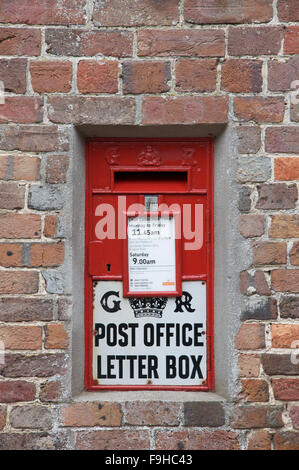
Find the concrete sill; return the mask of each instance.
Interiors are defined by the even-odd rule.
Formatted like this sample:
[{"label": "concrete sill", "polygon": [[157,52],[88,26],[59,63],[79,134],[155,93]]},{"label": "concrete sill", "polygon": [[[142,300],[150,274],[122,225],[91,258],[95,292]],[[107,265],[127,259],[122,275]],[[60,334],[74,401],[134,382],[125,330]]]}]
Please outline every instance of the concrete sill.
[{"label": "concrete sill", "polygon": [[214,392],[198,392],[164,391],[103,391],[89,392],[85,391],[72,398],[76,402],[99,401],[119,402],[118,403],[133,401],[160,401],[173,402],[171,401],[180,402],[213,402],[217,401],[222,402],[227,400]]}]

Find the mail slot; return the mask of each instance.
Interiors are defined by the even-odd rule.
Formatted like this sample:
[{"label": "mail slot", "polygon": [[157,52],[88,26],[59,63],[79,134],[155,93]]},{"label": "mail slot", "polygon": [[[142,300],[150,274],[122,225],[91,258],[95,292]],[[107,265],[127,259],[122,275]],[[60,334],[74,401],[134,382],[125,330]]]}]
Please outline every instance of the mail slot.
[{"label": "mail slot", "polygon": [[212,390],[214,385],[213,342],[213,140],[209,138],[192,139],[91,139],[86,144],[86,236],[85,291],[85,381],[87,390],[174,390],[205,391]]}]

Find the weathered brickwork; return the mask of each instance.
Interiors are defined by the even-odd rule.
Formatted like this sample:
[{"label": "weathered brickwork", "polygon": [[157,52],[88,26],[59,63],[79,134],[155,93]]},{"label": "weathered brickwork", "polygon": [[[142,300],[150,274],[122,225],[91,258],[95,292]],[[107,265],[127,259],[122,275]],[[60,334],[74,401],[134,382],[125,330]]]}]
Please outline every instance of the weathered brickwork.
[{"label": "weathered brickwork", "polygon": [[[0,449],[219,449],[282,450],[299,449],[299,360],[295,350],[299,340],[299,235],[298,194],[299,168],[299,107],[298,103],[299,55],[299,2],[295,0],[167,0],[160,2],[145,0],[0,0],[0,79],[5,89],[5,101],[0,108],[0,340],[5,348],[5,361],[0,363]],[[191,392],[186,401],[155,400],[154,391],[150,400],[122,401],[102,401],[93,394],[92,401],[74,400],[71,393],[72,301],[65,273],[72,237],[66,222],[68,206],[66,187],[72,185],[72,126],[87,124],[116,126],[125,125],[145,126],[229,124],[234,130],[238,166],[234,178],[239,187],[237,231],[241,241],[247,243],[251,254],[246,269],[240,267],[240,294],[243,300],[243,310],[230,312],[239,322],[240,329],[231,340],[234,345],[238,370],[232,398],[193,401]]]}]

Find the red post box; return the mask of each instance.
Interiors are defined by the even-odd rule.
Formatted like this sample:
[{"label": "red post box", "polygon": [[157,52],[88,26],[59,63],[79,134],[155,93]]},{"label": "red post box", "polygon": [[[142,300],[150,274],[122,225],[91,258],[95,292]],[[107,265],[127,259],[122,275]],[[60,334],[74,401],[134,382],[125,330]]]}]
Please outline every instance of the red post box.
[{"label": "red post box", "polygon": [[85,331],[86,352],[85,369],[86,389],[91,390],[115,389],[188,390],[212,390],[214,385],[213,360],[213,140],[208,138],[189,139],[92,139],[87,142],[86,166],[86,245],[85,290],[86,294]]}]

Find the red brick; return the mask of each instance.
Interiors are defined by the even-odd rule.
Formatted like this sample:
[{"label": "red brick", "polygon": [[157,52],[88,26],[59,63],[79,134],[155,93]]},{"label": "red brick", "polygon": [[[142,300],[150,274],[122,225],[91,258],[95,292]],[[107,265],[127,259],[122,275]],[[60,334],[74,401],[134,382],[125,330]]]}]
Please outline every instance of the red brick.
[{"label": "red brick", "polygon": [[45,348],[48,349],[65,349],[69,346],[68,334],[63,324],[56,324],[53,323],[49,324],[45,327]]},{"label": "red brick", "polygon": [[291,418],[294,429],[298,430],[299,428],[299,406],[292,406],[289,413]]},{"label": "red brick", "polygon": [[93,21],[98,26],[128,26],[171,25],[178,23],[179,19],[179,0],[163,0],[163,6],[149,0],[106,0],[106,1],[95,4],[93,15]]},{"label": "red brick", "polygon": [[62,387],[60,382],[55,380],[50,380],[40,385],[42,386],[40,388],[40,393],[39,397],[40,401],[45,402],[57,402],[63,399],[62,391]]},{"label": "red brick", "polygon": [[258,237],[259,236],[263,235],[265,229],[264,220],[264,216],[262,215],[248,214],[242,214],[239,219],[239,231],[242,236],[246,238]]},{"label": "red brick", "polygon": [[30,255],[30,265],[33,266],[44,266],[42,267],[58,266],[62,264],[64,260],[64,243],[36,243],[31,246]]},{"label": "red brick", "polygon": [[122,71],[123,79],[123,91],[125,94],[156,93],[161,93],[169,91],[170,86],[169,86],[168,82],[171,78],[170,67],[170,62],[152,61],[138,61],[134,62],[124,62]]},{"label": "red brick", "polygon": [[257,430],[252,433],[249,439],[248,446],[247,450],[271,450],[271,436],[269,432],[265,430]]},{"label": "red brick", "polygon": [[9,416],[9,421],[12,427],[18,429],[36,429],[40,428],[46,430],[52,428],[52,420],[51,411],[48,407],[39,405],[35,403],[26,405],[16,406],[11,409]]},{"label": "red brick", "polygon": [[43,117],[43,102],[40,98],[34,97],[25,96],[23,97],[6,97],[5,104],[1,105],[0,123],[7,123],[11,122],[20,123],[38,123],[42,121]]},{"label": "red brick", "polygon": [[158,97],[146,97],[143,102],[143,106],[142,110],[143,114],[142,124],[152,125],[163,124],[196,124],[223,123],[227,122],[227,113],[228,109],[227,97],[217,96],[179,96],[170,98]]},{"label": "red brick", "polygon": [[52,93],[61,92],[65,93],[70,91],[72,86],[72,77],[73,73],[72,68],[72,63],[68,61],[37,61],[30,63],[30,70],[32,87],[35,92],[40,93]]},{"label": "red brick", "polygon": [[232,413],[231,426],[236,429],[257,428],[271,427],[275,428],[283,426],[282,415],[283,410],[282,406],[257,405],[247,405],[236,407]]},{"label": "red brick", "polygon": [[8,92],[24,94],[26,91],[26,76],[27,60],[22,58],[18,59],[0,59],[0,80],[4,83],[5,91]]},{"label": "red brick", "polygon": [[58,225],[58,219],[56,215],[48,215],[45,217],[44,234],[45,236],[51,238],[55,237]]},{"label": "red brick", "polygon": [[189,402],[184,402],[183,406],[184,412],[184,424],[187,428],[189,426],[204,427],[217,427],[225,425],[225,411],[222,403],[218,401],[200,402],[193,401]]},{"label": "red brick", "polygon": [[41,349],[42,341],[42,332],[41,327],[37,326],[0,326],[0,340],[3,341],[6,350],[34,350]]},{"label": "red brick", "polygon": [[239,450],[240,448],[238,441],[238,435],[234,432],[222,430],[212,431],[201,431],[190,429],[186,429],[182,430],[170,431],[158,430],[156,434],[157,450]]},{"label": "red brick", "polygon": [[96,61],[97,60],[89,61],[85,60],[79,62],[77,72],[77,83],[79,92],[84,94],[89,93],[117,93],[118,89],[118,62],[106,60]]},{"label": "red brick", "polygon": [[0,155],[0,179],[5,179],[6,177],[7,172],[8,168],[9,157],[5,155]]},{"label": "red brick", "polygon": [[0,293],[13,294],[32,294],[38,292],[39,282],[38,272],[18,271],[0,271]]},{"label": "red brick", "polygon": [[276,123],[282,122],[284,117],[285,103],[283,97],[234,97],[234,111],[239,120],[250,121],[254,121],[258,123],[267,122]]},{"label": "red brick", "polygon": [[172,426],[179,425],[179,421],[180,405],[174,402],[166,402],[158,401],[152,402],[133,401],[129,402],[126,402],[125,409],[125,423],[130,425],[145,426]]},{"label": "red brick", "polygon": [[139,31],[137,36],[138,46],[138,56],[174,56],[203,57],[207,56],[220,57],[224,56],[225,50],[225,39],[223,30],[189,30],[185,31],[181,30],[143,30]]},{"label": "red brick", "polygon": [[299,215],[278,214],[272,216],[271,225],[269,235],[272,238],[299,238]]},{"label": "red brick", "polygon": [[245,295],[251,295],[252,293],[256,293],[259,295],[264,295],[268,296],[271,295],[271,291],[268,285],[265,275],[264,271],[257,271],[252,275],[245,271],[240,272],[240,292]]},{"label": "red brick", "polygon": [[204,92],[213,91],[216,89],[217,69],[217,61],[213,59],[181,59],[177,62],[176,69],[176,90],[180,92]]},{"label": "red brick", "polygon": [[0,179],[12,180],[37,181],[40,177],[40,158],[36,157],[22,156],[12,155],[8,156],[4,155],[0,155]]},{"label": "red brick", "polygon": [[253,92],[257,93],[261,91],[263,82],[262,75],[262,62],[257,60],[241,59],[228,59],[222,66],[221,89],[223,90],[235,93],[248,93]]},{"label": "red brick", "polygon": [[228,39],[228,54],[234,56],[243,56],[276,55],[280,50],[283,37],[283,28],[278,26],[261,26],[257,27],[247,27],[229,28]]},{"label": "red brick", "polygon": [[12,179],[17,180],[31,181],[35,181],[40,179],[40,158],[36,157],[18,156],[12,156],[11,160],[13,168],[12,173]]},{"label": "red brick", "polygon": [[272,382],[273,389],[274,393],[274,397],[278,400],[287,401],[298,401],[299,399],[299,379],[292,379],[281,378],[277,379],[273,379]]},{"label": "red brick", "polygon": [[16,297],[6,297],[2,296],[0,300],[0,321],[5,322],[20,322],[43,321],[51,321],[53,318],[53,301],[45,297],[43,298],[28,298],[20,296]]},{"label": "red brick", "polygon": [[278,318],[277,300],[274,298],[268,298],[264,299],[263,297],[258,297],[254,296],[254,297],[248,299],[243,308],[241,316],[241,321],[252,320],[274,320]]},{"label": "red brick", "polygon": [[294,269],[292,270],[281,270],[277,269],[272,272],[272,288],[277,291],[282,292],[289,292],[294,293],[299,292],[299,270]]},{"label": "red brick", "polygon": [[262,242],[258,242],[253,245],[253,264],[258,265],[266,265],[285,264],[287,261],[287,250],[286,243],[281,242],[281,243]]},{"label": "red brick", "polygon": [[263,184],[257,186],[258,194],[258,199],[256,207],[260,209],[291,209],[296,207],[296,203],[298,198],[298,192],[296,184],[292,184],[288,185],[284,183],[276,183],[272,184]]},{"label": "red brick", "polygon": [[47,29],[45,35],[48,53],[59,56],[95,56],[97,55],[119,57],[130,57],[133,53],[133,33],[130,31],[97,31],[93,30],[91,31],[68,29]]},{"label": "red brick", "polygon": [[287,54],[299,54],[299,26],[287,26],[285,30],[284,47],[284,53]]},{"label": "red brick", "polygon": [[283,157],[279,158],[275,158],[274,163],[274,167],[275,179],[284,181],[299,180],[299,157]]},{"label": "red brick", "polygon": [[14,380],[10,381],[0,380],[0,394],[2,403],[9,403],[25,401],[34,401],[36,393],[36,388],[34,383],[21,380],[14,381]]},{"label": "red brick", "polygon": [[0,406],[0,430],[1,430],[5,427],[6,423],[7,412],[7,408],[4,406]]},{"label": "red brick", "polygon": [[241,395],[246,401],[251,402],[267,402],[269,399],[269,394],[268,385],[267,381],[258,379],[243,379],[241,382],[242,388]]},{"label": "red brick", "polygon": [[116,96],[108,97],[104,96],[88,97],[80,95],[81,96],[64,96],[64,98],[57,96],[48,97],[48,102],[50,105],[49,117],[52,122],[59,123],[88,124],[98,124],[100,119],[101,124],[111,124],[115,125],[120,124],[127,125],[135,123],[135,99],[130,97],[122,97]]},{"label": "red brick", "polygon": [[24,24],[85,24],[84,9],[86,4],[86,0],[32,0],[23,0],[21,4],[18,0],[0,0],[0,22],[5,23]]},{"label": "red brick", "polygon": [[186,21],[199,24],[238,23],[248,23],[267,22],[271,20],[273,14],[272,5],[272,0],[237,0],[228,2],[216,0],[210,0],[207,4],[206,0],[186,0],[184,16]]},{"label": "red brick", "polygon": [[238,137],[238,152],[242,154],[250,153],[256,154],[259,150],[261,146],[261,131],[260,127],[256,126],[243,126],[236,129]]},{"label": "red brick", "polygon": [[25,200],[25,186],[21,186],[17,183],[0,182],[0,209],[9,209],[11,210],[16,209],[20,209],[24,208]]},{"label": "red brick", "polygon": [[84,431],[77,431],[76,450],[113,450],[115,451],[120,450],[146,450],[150,449],[150,437],[148,431],[144,430],[138,430],[134,431],[123,429],[119,429],[115,430],[108,430]]},{"label": "red brick", "polygon": [[278,0],[277,6],[278,16],[280,21],[289,22],[294,22],[299,21],[299,5],[297,1],[298,0]]},{"label": "red brick", "polygon": [[60,410],[61,422],[62,426],[81,427],[91,427],[95,426],[106,427],[115,427],[121,425],[122,415],[120,405],[116,403],[104,402],[87,402],[85,403],[75,403],[67,406],[63,406]]},{"label": "red brick", "polygon": [[235,341],[235,345],[238,350],[249,350],[260,349],[265,347],[265,326],[257,323],[249,323],[247,324],[243,324],[240,329],[236,337]]},{"label": "red brick", "polygon": [[269,90],[274,91],[290,91],[292,82],[298,80],[299,66],[299,59],[297,55],[283,62],[280,60],[275,60],[269,61],[268,66],[268,86]]},{"label": "red brick", "polygon": [[66,182],[67,172],[69,165],[69,157],[66,155],[48,155],[46,162],[46,181],[49,183],[62,183]]},{"label": "red brick", "polygon": [[2,132],[0,135],[0,145],[2,149],[7,151],[18,150],[25,152],[38,152],[69,151],[68,131],[64,130],[59,130],[56,126],[46,125],[35,126],[31,125],[14,126],[8,125],[2,125]]},{"label": "red brick", "polygon": [[299,364],[291,361],[290,354],[281,354],[280,352],[275,354],[267,353],[261,355],[262,364],[265,374],[270,375],[299,375]]},{"label": "red brick", "polygon": [[5,363],[2,367],[2,374],[6,377],[16,378],[19,377],[51,377],[57,375],[57,374],[62,375],[66,374],[66,361],[67,359],[64,353],[38,354],[27,354],[6,354],[5,359]]},{"label": "red brick", "polygon": [[0,214],[0,238],[40,238],[41,234],[41,216],[34,214],[25,214],[7,213],[3,212],[5,213]]},{"label": "red brick", "polygon": [[41,49],[41,32],[39,29],[27,28],[10,28],[0,27],[0,55],[6,55],[21,56],[25,55],[32,56],[36,56],[40,55]]},{"label": "red brick", "polygon": [[0,246],[0,265],[4,267],[12,267],[21,266],[22,264],[22,244],[6,243],[1,243]]},{"label": "red brick", "polygon": [[261,362],[259,357],[255,355],[249,354],[240,354],[238,358],[238,363],[239,373],[240,377],[258,377],[260,373],[260,368]]},{"label": "red brick", "polygon": [[294,450],[298,451],[299,445],[299,433],[294,432],[290,431],[283,431],[285,432],[280,432],[275,434],[274,437],[274,449],[277,450]]},{"label": "red brick", "polygon": [[280,305],[279,303],[281,319],[282,318],[299,319],[299,296],[290,296],[286,295],[288,296],[282,296],[280,299]]},{"label": "red brick", "polygon": [[292,265],[299,266],[299,242],[294,242],[292,248],[290,252],[290,261]]},{"label": "red brick", "polygon": [[271,326],[272,344],[272,348],[291,348],[293,343],[299,338],[299,324],[272,324]]}]

